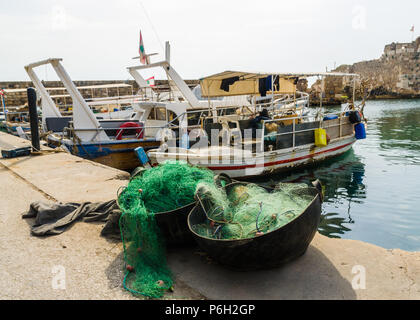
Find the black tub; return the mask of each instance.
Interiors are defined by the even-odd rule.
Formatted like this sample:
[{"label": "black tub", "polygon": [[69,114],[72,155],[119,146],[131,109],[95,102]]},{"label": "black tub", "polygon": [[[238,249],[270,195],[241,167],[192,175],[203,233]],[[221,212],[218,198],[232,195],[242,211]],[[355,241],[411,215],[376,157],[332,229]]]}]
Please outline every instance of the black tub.
[{"label": "black tub", "polygon": [[[187,220],[189,214],[196,204],[195,202],[172,211],[157,213],[155,216],[156,222],[165,240],[166,245],[171,246],[184,246],[191,245],[195,244],[194,238],[189,230]],[[118,205],[122,212],[120,205],[118,204]]]},{"label": "black tub", "polygon": [[194,244],[194,239],[188,227],[187,219],[190,212],[195,207],[196,203],[195,202],[185,206],[172,211],[165,212],[159,213],[155,215],[156,222],[162,233],[168,246],[185,246]]},{"label": "black tub", "polygon": [[[190,231],[188,225],[188,216],[195,206],[197,202],[194,202],[185,206],[172,211],[165,212],[159,213],[155,215],[156,221],[165,238],[167,245],[172,246],[190,245],[195,243],[193,235]],[[222,173],[222,174],[215,176],[215,183],[221,187],[223,183],[230,184],[234,181],[227,175]]]},{"label": "black tub", "polygon": [[[195,243],[193,236],[188,227],[188,216],[197,203],[195,201],[185,206],[171,211],[157,213],[155,216],[156,222],[161,231],[167,246],[185,246],[194,245]],[[227,174],[222,174],[215,177],[215,182],[219,184],[223,181],[227,183],[233,182]],[[131,176],[131,179],[143,176],[142,175],[147,169],[140,167],[135,170]]]},{"label": "black tub", "polygon": [[[165,240],[166,245],[171,246],[186,246],[195,244],[194,238],[189,230],[187,220],[189,214],[194,207],[196,203],[192,201],[192,203],[172,211],[163,212],[155,214],[156,223],[161,231],[163,236]],[[141,177],[142,175],[147,169],[142,167],[138,167],[131,175],[131,180],[138,177]],[[118,199],[120,195],[119,193]],[[120,192],[123,193],[124,191]]]},{"label": "black tub", "polygon": [[[188,225],[190,230],[199,246],[215,260],[221,264],[235,269],[245,271],[272,268],[280,266],[303,255],[307,250],[317,231],[320,221],[322,198],[322,193],[319,189],[319,182],[317,182],[317,188],[308,188],[308,192],[313,195],[313,199],[309,206],[297,217],[285,226],[259,237],[242,240],[217,240],[204,237],[198,234],[193,230],[192,226],[205,222],[207,218],[199,203],[197,204],[190,213],[188,219]],[[236,182],[226,187],[227,190],[239,184],[245,185],[248,183]],[[267,190],[274,190],[271,188],[264,188]]]}]

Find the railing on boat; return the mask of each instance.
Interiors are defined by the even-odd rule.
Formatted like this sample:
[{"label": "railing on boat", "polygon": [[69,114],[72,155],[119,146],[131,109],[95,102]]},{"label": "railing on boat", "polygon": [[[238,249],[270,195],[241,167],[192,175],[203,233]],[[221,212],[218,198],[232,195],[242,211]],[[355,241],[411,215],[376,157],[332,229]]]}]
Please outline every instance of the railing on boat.
[{"label": "railing on boat", "polygon": [[[343,126],[350,123],[343,122],[343,119],[348,119],[348,116],[346,116],[346,112],[336,112],[334,113],[328,113],[328,116],[335,115],[339,117],[335,119],[325,120],[322,119],[317,121],[316,120],[311,122],[314,123],[319,122],[319,126],[313,128],[298,130],[296,130],[296,127],[298,120],[306,119],[310,119],[312,116],[300,116],[268,120],[264,120],[263,123],[262,145],[264,146],[267,137],[268,138],[277,137],[281,136],[292,135],[292,147],[295,148],[296,146],[296,135],[300,133],[310,132],[314,132],[317,128],[327,129],[339,127],[338,138],[343,138]],[[266,134],[266,124],[272,123],[281,124],[285,121],[292,121],[292,129],[290,132],[272,133]],[[330,122],[333,120],[338,120],[338,123],[332,124],[325,126],[324,122]],[[284,129],[288,126],[283,126]],[[305,123],[311,123],[310,121]],[[326,115],[322,115],[323,117]]]},{"label": "railing on boat", "polygon": [[[351,123],[343,121],[348,118],[345,112],[337,112],[335,113],[328,113],[329,116],[334,115],[338,117],[331,120],[339,120],[334,122],[327,120],[323,120],[323,116],[320,120],[316,120],[313,116],[300,116],[282,117],[278,119],[267,120],[263,121],[262,133],[258,134],[256,144],[260,144],[261,148],[265,147],[267,137],[268,138],[286,136],[291,135],[292,143],[291,147],[296,148],[296,136],[301,133],[312,132],[319,128],[327,129],[338,128],[338,136],[332,139],[341,138],[348,134],[343,134],[343,127]],[[73,128],[64,128],[64,133],[71,137],[78,132],[95,132],[97,133],[93,139],[102,131],[114,131],[118,133],[115,136],[125,132],[141,129],[139,133],[135,135],[135,139],[139,139],[139,137],[144,136],[143,140],[147,140],[145,133],[147,129],[169,129],[174,130],[182,128],[178,125],[174,124],[176,120],[177,120],[189,113],[187,111],[163,126],[149,126],[134,128],[102,128],[102,127],[93,129]],[[266,124],[275,123],[278,125],[282,125],[281,128],[286,128],[290,127],[291,130],[287,132],[273,132],[266,134]],[[305,129],[296,129],[297,124],[302,124],[319,123],[316,127]],[[188,129],[203,129],[199,124],[194,126],[188,126]],[[293,123],[290,125],[284,126],[285,121]],[[310,121],[300,123],[298,122],[305,119]],[[190,112],[198,112],[196,110]],[[209,110],[201,110],[204,112]]]},{"label": "railing on boat", "polygon": [[[116,136],[117,136],[122,132],[124,136],[124,132],[129,131],[135,131],[140,129],[141,131],[137,134],[136,134],[134,139],[138,139],[146,133],[144,132],[148,129],[164,129],[168,128],[175,129],[178,127],[168,127],[168,125],[164,125],[166,126],[151,126],[141,127],[135,128],[137,127],[119,128],[101,128],[103,127],[97,128],[76,128],[78,129],[66,127],[63,129],[63,133],[68,135],[69,138],[73,137],[71,136],[78,133],[76,132],[96,132],[96,135],[91,139],[94,140],[99,133],[99,132],[108,131],[115,131],[117,132]],[[146,140],[146,136],[145,138],[140,140]]]}]

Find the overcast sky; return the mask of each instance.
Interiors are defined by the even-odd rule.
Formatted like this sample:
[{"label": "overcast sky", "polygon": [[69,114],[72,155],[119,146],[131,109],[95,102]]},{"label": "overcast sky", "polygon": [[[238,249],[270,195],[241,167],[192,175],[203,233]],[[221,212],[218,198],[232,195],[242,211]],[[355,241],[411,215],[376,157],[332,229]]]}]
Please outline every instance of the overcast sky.
[{"label": "overcast sky", "polygon": [[[385,44],[393,42],[410,42],[412,35],[410,28],[415,25],[415,36],[420,35],[420,0],[389,1],[385,0],[298,0],[290,1],[272,0],[120,0],[116,1],[100,0],[40,0],[36,1],[18,0],[0,0],[0,81],[28,79],[23,67],[29,63],[51,57],[64,58],[63,63],[73,80],[91,80],[130,79],[125,67],[137,64],[132,58],[138,55],[139,30],[142,30],[147,53],[161,53],[151,61],[157,61],[164,58],[164,41],[170,41],[172,46],[172,64],[184,79],[194,79],[227,70],[253,70],[285,72],[324,71],[339,65],[380,58]],[[46,80],[55,80],[53,69],[38,68],[39,77]],[[149,74],[160,76],[158,71]]]}]

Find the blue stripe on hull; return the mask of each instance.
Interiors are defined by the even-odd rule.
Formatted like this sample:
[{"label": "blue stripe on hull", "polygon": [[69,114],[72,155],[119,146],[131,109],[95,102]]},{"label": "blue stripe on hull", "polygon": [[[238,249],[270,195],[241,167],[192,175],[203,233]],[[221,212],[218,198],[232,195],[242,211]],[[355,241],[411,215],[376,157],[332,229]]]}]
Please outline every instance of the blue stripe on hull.
[{"label": "blue stripe on hull", "polygon": [[[134,153],[135,148],[140,147],[140,144],[134,148],[122,148],[114,149],[111,147],[117,143],[109,143],[105,144],[101,143],[102,144],[90,144],[76,145],[77,149],[76,154],[73,149],[73,144],[64,144],[70,150],[72,154],[87,159],[94,160],[101,157],[104,157],[115,154]],[[157,148],[159,146],[151,146],[149,147],[142,147],[147,151]],[[134,142],[132,141],[128,142],[125,144],[131,144]],[[120,142],[117,144],[121,144]]]}]

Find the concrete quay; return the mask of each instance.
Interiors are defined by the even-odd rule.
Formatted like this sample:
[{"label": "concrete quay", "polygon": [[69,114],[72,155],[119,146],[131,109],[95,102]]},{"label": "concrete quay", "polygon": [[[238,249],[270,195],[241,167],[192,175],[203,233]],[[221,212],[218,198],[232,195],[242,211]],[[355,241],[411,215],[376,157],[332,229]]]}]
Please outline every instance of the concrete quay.
[{"label": "concrete quay", "polygon": [[[30,235],[30,221],[23,220],[21,216],[33,201],[84,202],[108,201],[116,198],[117,190],[128,183],[129,174],[63,153],[47,153],[42,155],[0,160],[0,299],[108,300],[137,299],[122,288],[124,268],[121,243],[99,237],[102,224],[76,223],[62,235],[46,238],[35,238]],[[250,300],[265,299],[269,300],[286,299],[420,299],[420,252],[408,252],[396,249],[389,250],[358,241],[327,238],[318,234],[305,255],[299,259],[281,268],[255,272],[235,272],[224,268],[212,262],[197,248],[171,250],[168,254],[169,265],[176,277],[175,292],[167,295],[165,299],[213,299],[224,300],[241,299]],[[30,142],[0,132],[0,148],[22,147]],[[65,289],[53,287],[57,270],[65,270]],[[365,287],[360,275],[365,270]]]}]

